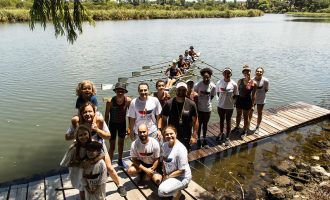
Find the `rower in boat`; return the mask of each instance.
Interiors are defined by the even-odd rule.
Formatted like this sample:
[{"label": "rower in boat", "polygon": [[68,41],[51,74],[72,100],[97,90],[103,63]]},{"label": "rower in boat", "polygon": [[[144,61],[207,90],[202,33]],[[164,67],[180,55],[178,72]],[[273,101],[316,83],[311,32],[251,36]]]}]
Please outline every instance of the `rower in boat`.
[{"label": "rower in boat", "polygon": [[190,51],[186,50],[185,51],[183,58],[186,63],[187,63],[188,67],[190,67],[190,65],[194,62],[192,58],[189,54],[189,52]]},{"label": "rower in boat", "polygon": [[192,58],[194,62],[195,61],[198,59],[199,55],[200,54],[194,51],[194,47],[192,46],[190,46],[189,54]]},{"label": "rower in boat", "polygon": [[170,68],[166,69],[165,74],[168,77],[166,87],[164,88],[168,89],[172,88],[173,84],[175,84],[178,78],[178,77],[182,76],[183,73],[181,71],[177,66],[177,61],[174,59],[173,58],[172,64]]},{"label": "rower in boat", "polygon": [[185,74],[189,68],[190,64],[190,63],[185,62],[184,58],[183,60],[183,55],[181,55],[180,54],[179,59],[177,63],[178,67],[181,71],[184,75]]}]

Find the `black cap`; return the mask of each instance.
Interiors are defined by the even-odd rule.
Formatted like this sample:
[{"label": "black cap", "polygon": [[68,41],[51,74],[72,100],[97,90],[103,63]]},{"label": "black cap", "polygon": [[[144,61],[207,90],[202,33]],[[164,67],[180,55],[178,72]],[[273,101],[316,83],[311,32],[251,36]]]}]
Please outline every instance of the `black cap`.
[{"label": "black cap", "polygon": [[96,141],[92,141],[92,142],[86,144],[86,149],[89,150],[94,150],[101,151],[101,150],[103,146],[102,144]]}]

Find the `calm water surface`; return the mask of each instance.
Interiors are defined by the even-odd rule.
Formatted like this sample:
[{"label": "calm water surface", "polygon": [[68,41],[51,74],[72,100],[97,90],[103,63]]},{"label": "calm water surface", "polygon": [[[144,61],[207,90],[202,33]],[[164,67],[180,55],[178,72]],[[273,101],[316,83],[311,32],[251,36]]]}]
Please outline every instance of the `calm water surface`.
[{"label": "calm water surface", "polygon": [[[140,71],[142,66],[171,60],[181,54],[189,45],[194,45],[197,50],[202,52],[202,60],[220,69],[229,66],[233,69],[233,79],[236,80],[241,77],[242,64],[249,64],[254,70],[258,65],[265,68],[265,76],[271,80],[267,106],[270,107],[296,101],[301,101],[329,108],[330,84],[329,86],[330,68],[330,24],[326,23],[295,22],[283,15],[268,15],[257,18],[217,19],[191,19],[124,21],[114,21],[98,22],[96,27],[85,26],[84,32],[73,45],[68,44],[65,38],[55,38],[50,26],[45,32],[40,28],[31,33],[27,24],[0,24],[0,31],[0,100],[0,125],[1,129],[0,150],[0,183],[19,178],[58,169],[61,158],[70,143],[64,141],[64,133],[73,114],[76,96],[74,90],[78,82],[84,79],[92,79],[98,86],[102,83],[115,83],[118,77],[130,76],[132,71]],[[97,95],[100,102],[102,97],[113,95],[112,91],[99,91]],[[132,83],[129,87],[130,95],[136,95],[136,85]],[[103,103],[99,107],[103,113],[105,107]],[[214,112],[212,120],[218,120],[217,116]]]}]

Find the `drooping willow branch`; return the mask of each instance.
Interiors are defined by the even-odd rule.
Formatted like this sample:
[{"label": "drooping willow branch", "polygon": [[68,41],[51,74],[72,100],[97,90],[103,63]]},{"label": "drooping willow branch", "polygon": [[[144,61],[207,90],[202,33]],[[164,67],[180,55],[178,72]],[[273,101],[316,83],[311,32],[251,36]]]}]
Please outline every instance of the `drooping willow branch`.
[{"label": "drooping willow branch", "polygon": [[31,19],[30,24],[30,29],[34,30],[36,24],[38,21],[45,30],[48,22],[52,21],[54,28],[56,37],[66,35],[68,42],[73,43],[77,39],[78,33],[82,33],[83,29],[82,28],[82,24],[84,20],[88,21],[89,23],[94,25],[94,21],[88,12],[84,7],[80,1],[81,0],[73,0],[73,8],[68,0],[34,0],[33,6],[31,7],[30,14]]}]

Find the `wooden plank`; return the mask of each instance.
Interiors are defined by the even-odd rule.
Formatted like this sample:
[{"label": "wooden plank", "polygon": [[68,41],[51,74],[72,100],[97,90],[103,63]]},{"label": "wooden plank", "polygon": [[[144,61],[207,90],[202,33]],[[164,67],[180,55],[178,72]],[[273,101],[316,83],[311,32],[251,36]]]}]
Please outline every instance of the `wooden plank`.
[{"label": "wooden plank", "polygon": [[297,125],[298,125],[298,123],[287,120],[282,118],[275,115],[271,115],[270,113],[266,112],[264,112],[264,116],[265,116],[274,120],[275,121],[276,121],[284,126],[288,128],[293,127]]},{"label": "wooden plank", "polygon": [[275,116],[282,119],[283,120],[290,122],[291,124],[295,124],[293,125],[295,126],[301,123],[300,122],[300,121],[296,119],[292,118],[287,115],[277,112],[273,112],[272,110],[268,109],[264,111],[265,114]]},{"label": "wooden plank", "polygon": [[192,180],[191,180],[188,186],[185,190],[189,194],[197,199],[214,200],[216,199],[212,194],[207,191],[202,187]]},{"label": "wooden plank", "polygon": [[21,185],[17,185],[11,186],[10,193],[8,200],[26,200],[27,198],[27,184],[19,184]]},{"label": "wooden plank", "polygon": [[28,185],[28,191],[27,200],[44,199],[45,199],[45,186],[44,179],[33,182],[30,182]]},{"label": "wooden plank", "polygon": [[[126,198],[128,199],[145,200],[146,200],[146,197],[144,196],[143,195],[138,188],[131,180],[127,175],[124,169],[118,169],[120,168],[116,165],[113,166],[115,167],[119,177],[120,177],[123,184],[127,192],[127,194]],[[131,161],[127,159],[123,160],[130,166]]]},{"label": "wooden plank", "polygon": [[[139,189],[144,195],[148,200],[155,200],[159,199],[157,192],[158,191],[155,185],[152,181],[144,182],[147,183],[142,185],[138,183],[137,177],[133,177],[127,174],[127,176],[131,177],[130,179],[137,185]],[[132,162],[130,160],[126,160],[126,162],[130,167],[132,164]]]},{"label": "wooden plank", "polygon": [[289,107],[295,107],[294,111],[300,113],[301,115],[308,116],[311,118],[318,118],[322,116],[324,116],[324,114],[322,113],[320,113],[316,110],[305,108],[301,106],[297,108],[297,106],[291,105],[286,106]]},{"label": "wooden plank", "polygon": [[286,109],[287,110],[274,109],[274,112],[277,112],[277,114],[283,115],[299,121],[299,123],[303,123],[307,120],[303,117],[301,117],[301,116],[291,112]]},{"label": "wooden plank", "polygon": [[[274,121],[270,119],[269,120],[267,116],[265,116],[262,121],[271,126],[279,131],[283,131],[286,127],[285,127],[281,125],[280,125]],[[254,114],[252,115],[255,117],[258,115]]]},{"label": "wooden plank", "polygon": [[[120,195],[117,191],[117,185],[113,182],[109,176],[108,182],[106,184],[106,197],[107,199],[116,200],[122,200],[126,198],[120,196]],[[110,179],[111,181],[109,181]]]},{"label": "wooden plank", "polygon": [[302,108],[298,108],[294,106],[288,105],[286,105],[286,108],[288,108],[288,111],[292,113],[294,113],[302,117],[303,117],[308,120],[320,117],[320,115],[318,114],[312,113],[314,112],[309,112],[305,110]]},{"label": "wooden plank", "polygon": [[10,187],[2,187],[4,188],[0,188],[0,200],[6,200],[8,196],[9,188]]},{"label": "wooden plank", "polygon": [[45,182],[46,192],[45,196],[46,200],[62,200],[64,199],[64,195],[63,191],[58,191],[54,190],[57,188],[61,188],[62,186],[61,179],[60,175],[55,175],[57,176],[53,176],[45,178]]},{"label": "wooden plank", "polygon": [[304,103],[306,102],[302,102],[298,101],[300,102],[295,102],[294,104],[305,106],[305,108],[313,108],[311,109],[316,110],[320,112],[321,113],[326,114],[330,114],[330,110],[317,106],[310,104]]},{"label": "wooden plank", "polygon": [[79,195],[79,191],[78,189],[72,188],[72,185],[70,179],[69,174],[64,174],[62,175],[61,175],[63,186],[63,188],[67,188],[64,191],[64,195],[66,200],[78,200],[80,199]]}]

